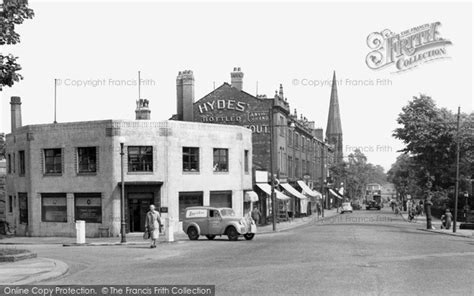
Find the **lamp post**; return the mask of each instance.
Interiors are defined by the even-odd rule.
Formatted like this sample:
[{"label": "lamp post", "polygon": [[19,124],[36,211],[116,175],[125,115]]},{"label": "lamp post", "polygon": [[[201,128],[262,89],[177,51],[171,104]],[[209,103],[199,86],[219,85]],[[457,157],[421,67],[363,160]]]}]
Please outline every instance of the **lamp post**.
[{"label": "lamp post", "polygon": [[274,150],[274,127],[294,127],[294,123],[292,121],[290,125],[275,125],[273,121],[273,117],[274,101],[272,101],[272,104],[269,110],[269,116],[270,138],[270,165],[271,179],[270,177],[271,183],[271,191],[272,213],[272,227],[273,231],[276,231],[276,222],[277,218],[276,211],[276,195],[275,188],[276,182],[274,168],[275,170],[274,159],[275,155]]},{"label": "lamp post", "polygon": [[120,148],[121,168],[121,200],[120,198],[121,204],[121,243],[125,243],[126,241],[126,237],[125,224],[126,226],[125,217],[125,194],[124,173],[124,141],[125,140],[121,139],[120,144]]}]

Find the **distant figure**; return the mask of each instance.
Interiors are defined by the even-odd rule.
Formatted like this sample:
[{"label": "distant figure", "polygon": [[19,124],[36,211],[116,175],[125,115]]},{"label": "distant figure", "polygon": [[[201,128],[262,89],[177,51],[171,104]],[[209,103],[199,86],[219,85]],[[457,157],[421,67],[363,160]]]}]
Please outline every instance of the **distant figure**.
[{"label": "distant figure", "polygon": [[150,235],[151,243],[150,248],[156,248],[156,241],[159,237],[159,233],[162,227],[162,223],[161,218],[159,214],[155,209],[155,205],[150,205],[149,209],[150,209],[146,216],[145,226],[146,230],[147,231],[148,231]]},{"label": "distant figure", "polygon": [[441,229],[448,229],[448,231],[451,227],[452,217],[452,215],[449,209],[446,209],[446,210],[445,214],[441,216],[441,222],[442,220]]},{"label": "distant figure", "polygon": [[257,225],[260,225],[260,221],[261,213],[256,205],[252,211],[251,216],[253,220],[254,220]]}]

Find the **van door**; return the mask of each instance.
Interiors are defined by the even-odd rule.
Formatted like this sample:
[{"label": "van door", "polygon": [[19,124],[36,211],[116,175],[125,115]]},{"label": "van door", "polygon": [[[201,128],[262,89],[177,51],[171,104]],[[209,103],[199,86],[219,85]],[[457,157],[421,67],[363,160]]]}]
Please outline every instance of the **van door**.
[{"label": "van door", "polygon": [[222,223],[222,219],[220,214],[218,210],[213,210],[211,209],[209,213],[208,225],[209,233],[210,234],[216,235],[221,234]]}]

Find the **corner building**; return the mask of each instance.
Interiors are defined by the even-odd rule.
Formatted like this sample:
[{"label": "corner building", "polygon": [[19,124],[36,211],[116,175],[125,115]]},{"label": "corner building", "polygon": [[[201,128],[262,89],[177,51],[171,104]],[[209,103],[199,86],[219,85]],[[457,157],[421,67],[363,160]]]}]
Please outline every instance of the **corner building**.
[{"label": "corner building", "polygon": [[180,230],[180,221],[187,206],[206,205],[233,208],[239,216],[243,214],[243,199],[246,192],[252,190],[252,157],[251,130],[236,126],[219,126],[203,123],[171,121],[151,121],[147,100],[137,100],[136,120],[107,120],[33,125],[21,126],[20,98],[14,97],[12,101],[12,132],[6,136],[7,173],[6,177],[7,207],[6,219],[16,230],[16,235],[37,236],[75,236],[75,220],[86,220],[86,236],[112,235],[116,236],[120,234],[121,211],[121,143],[124,149],[125,218],[127,232],[143,232],[146,213],[150,204],[155,204],[164,219],[170,218],[176,232]]}]

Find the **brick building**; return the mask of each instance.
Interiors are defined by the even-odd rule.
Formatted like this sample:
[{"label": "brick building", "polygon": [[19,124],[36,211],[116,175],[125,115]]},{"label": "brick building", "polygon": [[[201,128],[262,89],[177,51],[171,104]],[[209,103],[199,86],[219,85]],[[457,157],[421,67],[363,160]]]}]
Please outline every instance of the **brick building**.
[{"label": "brick building", "polygon": [[[231,83],[224,83],[220,86],[199,100],[194,101],[194,77],[192,71],[179,72],[177,79],[177,114],[171,119],[208,123],[244,126],[252,131],[253,163],[255,170],[271,171],[271,142],[273,146],[273,157],[274,171],[281,183],[290,184],[300,192],[313,190],[314,194],[317,189],[325,194],[329,166],[334,162],[334,147],[340,146],[327,144],[323,136],[323,129],[315,127],[315,122],[309,120],[300,113],[299,117],[296,110],[291,112],[289,103],[284,93],[282,84],[272,97],[261,95],[255,96],[243,91],[243,80],[244,74],[240,68],[235,68],[231,75]],[[304,210],[295,202],[293,209],[290,204],[290,211],[302,214]],[[339,112],[338,106],[334,106],[332,94],[330,112]],[[340,139],[331,134],[335,129],[331,128],[330,139]],[[261,197],[261,201],[264,208],[269,206]],[[289,192],[285,192],[295,199],[300,198]],[[269,138],[273,127],[273,141]],[[334,116],[330,116],[330,123],[334,122]],[[342,143],[342,130],[339,135]],[[313,211],[316,202],[313,198]],[[186,90],[181,90],[184,85]]]},{"label": "brick building", "polygon": [[17,235],[46,236],[75,236],[75,220],[86,220],[86,236],[96,236],[103,231],[115,236],[119,234],[121,217],[121,142],[124,147],[125,215],[127,232],[144,231],[144,218],[150,204],[155,204],[164,217],[174,220],[175,231],[180,231],[180,220],[187,206],[203,205],[232,207],[238,215],[243,215],[243,200],[246,193],[252,190],[252,156],[251,133],[248,129],[236,126],[222,126],[193,122],[164,121],[158,122],[150,120],[150,111],[147,100],[137,100],[136,120],[109,120],[46,124],[21,126],[20,98],[13,96],[12,101],[12,132],[6,136],[7,173],[6,177],[7,207],[6,220],[15,227]]}]

